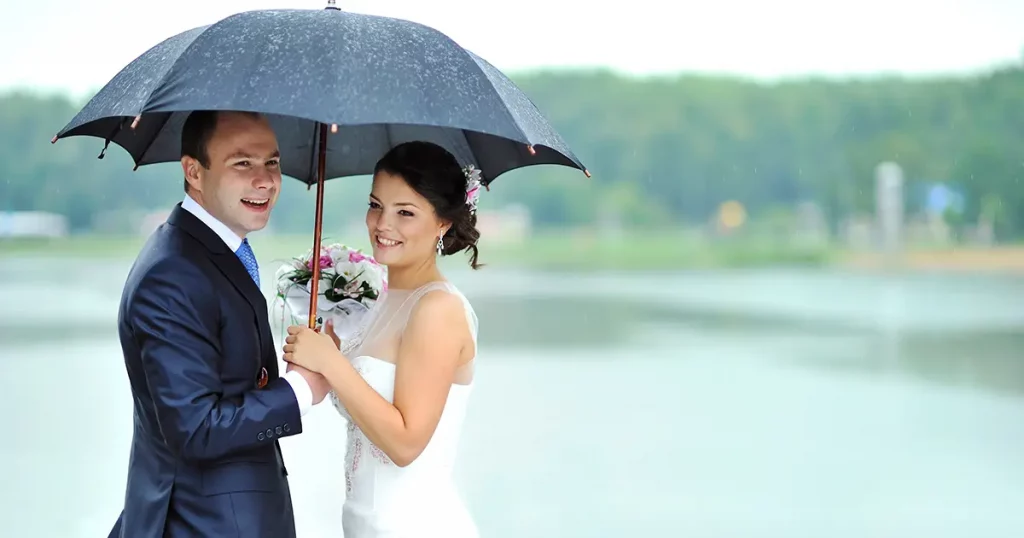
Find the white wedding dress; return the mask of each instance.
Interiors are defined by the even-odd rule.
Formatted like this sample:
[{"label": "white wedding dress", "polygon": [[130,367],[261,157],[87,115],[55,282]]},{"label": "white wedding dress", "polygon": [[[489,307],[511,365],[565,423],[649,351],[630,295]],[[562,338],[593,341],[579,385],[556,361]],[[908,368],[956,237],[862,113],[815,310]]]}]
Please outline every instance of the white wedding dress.
[{"label": "white wedding dress", "polygon": [[[406,467],[398,467],[357,428],[333,392],[330,397],[335,407],[348,422],[348,432],[345,479],[346,493],[342,519],[345,538],[477,538],[478,531],[455,486],[453,472],[458,446],[472,387],[474,358],[458,370],[434,434],[419,457]],[[397,350],[412,309],[423,296],[433,291],[456,294],[462,299],[475,348],[479,324],[470,304],[454,286],[446,282],[433,282],[414,290],[390,290],[382,295],[354,338],[342,343],[342,350],[365,381],[389,402],[393,403]]]}]

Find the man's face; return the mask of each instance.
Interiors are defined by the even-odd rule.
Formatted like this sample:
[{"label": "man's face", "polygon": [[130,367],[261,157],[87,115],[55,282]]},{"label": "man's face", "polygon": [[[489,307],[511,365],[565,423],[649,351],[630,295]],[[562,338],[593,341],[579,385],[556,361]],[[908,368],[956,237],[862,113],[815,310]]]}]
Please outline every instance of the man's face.
[{"label": "man's face", "polygon": [[191,157],[182,157],[182,167],[190,187],[189,191],[198,203],[240,237],[245,238],[248,233],[262,229],[267,225],[271,211],[279,195],[282,179],[279,160],[280,154],[275,134],[265,119],[246,114],[226,112],[218,114],[216,129],[207,146],[209,169]]}]

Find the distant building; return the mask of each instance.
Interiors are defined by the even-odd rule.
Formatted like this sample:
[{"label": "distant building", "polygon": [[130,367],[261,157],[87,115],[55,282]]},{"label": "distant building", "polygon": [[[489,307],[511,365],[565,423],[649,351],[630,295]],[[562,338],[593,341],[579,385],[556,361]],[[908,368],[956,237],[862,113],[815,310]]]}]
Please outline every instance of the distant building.
[{"label": "distant building", "polygon": [[68,219],[64,216],[59,214],[39,211],[16,211],[12,212],[0,212],[0,238],[6,238],[23,237],[27,238],[38,237],[54,238],[67,236],[69,232]]},{"label": "distant building", "polygon": [[161,210],[159,211],[154,211],[146,214],[142,217],[138,226],[138,233],[142,236],[147,237],[153,233],[156,229],[158,227],[166,221],[171,211]]},{"label": "distant building", "polygon": [[530,212],[524,205],[510,205],[500,210],[484,212],[480,211],[477,216],[477,227],[485,241],[507,243],[521,243],[530,235],[532,224]]}]

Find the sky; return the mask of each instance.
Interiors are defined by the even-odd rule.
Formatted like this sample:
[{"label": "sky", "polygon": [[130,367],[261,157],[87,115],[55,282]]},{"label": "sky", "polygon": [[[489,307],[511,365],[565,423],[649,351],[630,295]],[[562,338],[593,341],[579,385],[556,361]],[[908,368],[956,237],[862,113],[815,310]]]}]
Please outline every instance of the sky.
[{"label": "sky", "polygon": [[[898,73],[911,75],[977,72],[1024,58],[1024,0],[825,0],[704,0],[700,2],[677,2],[670,0],[635,0],[607,3],[579,0],[499,2],[495,0],[338,0],[338,6],[348,11],[398,17],[433,26],[506,72],[540,68],[575,67],[603,67],[634,75],[688,72],[737,75],[766,80],[810,75],[841,77]],[[25,2],[2,0],[0,31],[0,90],[21,87],[83,95],[95,91],[130,61],[166,37],[240,11],[270,8],[323,8],[327,0],[179,0],[171,2],[144,2],[136,0],[91,0],[87,2]]]}]

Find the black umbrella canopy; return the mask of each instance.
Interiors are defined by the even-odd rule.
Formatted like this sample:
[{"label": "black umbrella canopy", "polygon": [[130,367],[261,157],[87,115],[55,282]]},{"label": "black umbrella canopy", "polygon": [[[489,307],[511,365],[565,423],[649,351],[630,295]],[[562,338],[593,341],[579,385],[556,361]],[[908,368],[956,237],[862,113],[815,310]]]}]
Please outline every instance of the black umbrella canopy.
[{"label": "black umbrella canopy", "polygon": [[530,99],[498,69],[433,28],[401,19],[352,13],[330,8],[323,10],[284,9],[242,12],[207,26],[195,28],[166,39],[123,68],[53,139],[91,135],[124,148],[138,166],[180,160],[180,130],[189,112],[196,110],[233,110],[266,113],[282,147],[282,173],[310,184],[316,183],[321,138],[317,127],[327,130],[324,179],[371,173],[377,160],[398,143],[415,140],[433,141],[449,149],[464,164],[473,164],[482,171],[485,185],[508,170],[539,164],[556,164],[587,171]]}]

